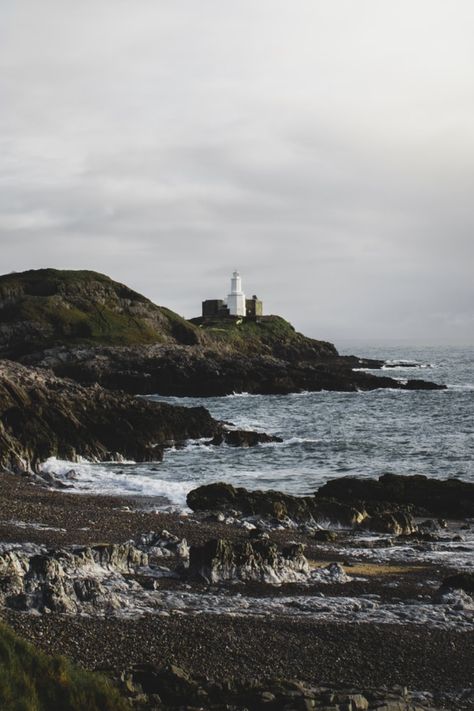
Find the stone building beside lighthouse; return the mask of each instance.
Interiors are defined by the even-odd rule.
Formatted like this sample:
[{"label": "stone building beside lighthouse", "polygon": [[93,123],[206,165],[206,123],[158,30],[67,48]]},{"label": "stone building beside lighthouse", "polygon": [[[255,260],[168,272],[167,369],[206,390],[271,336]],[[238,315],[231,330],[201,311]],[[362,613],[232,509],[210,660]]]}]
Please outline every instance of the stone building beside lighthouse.
[{"label": "stone building beside lighthouse", "polygon": [[262,301],[258,299],[256,295],[249,299],[247,299],[242,289],[242,282],[241,277],[238,271],[234,271],[231,278],[231,283],[230,292],[225,300],[216,299],[206,300],[202,302],[202,318],[246,318],[256,319],[263,314],[263,306]]}]

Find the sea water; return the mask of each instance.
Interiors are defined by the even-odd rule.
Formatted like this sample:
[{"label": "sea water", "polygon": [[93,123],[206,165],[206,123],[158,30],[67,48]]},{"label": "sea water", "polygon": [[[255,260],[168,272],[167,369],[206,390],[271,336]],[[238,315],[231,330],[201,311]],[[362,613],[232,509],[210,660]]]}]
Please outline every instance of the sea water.
[{"label": "sea water", "polygon": [[188,491],[202,484],[223,481],[253,489],[276,489],[299,495],[312,493],[327,480],[341,476],[376,477],[383,473],[422,474],[438,478],[457,477],[474,482],[474,347],[376,347],[360,344],[339,350],[344,353],[387,360],[387,369],[373,373],[400,379],[421,378],[449,385],[445,391],[405,391],[389,389],[355,393],[320,392],[273,396],[239,394],[216,398],[178,398],[149,395],[150,400],[190,406],[204,405],[215,418],[231,423],[237,428],[258,430],[281,436],[284,442],[266,444],[244,449],[227,446],[208,446],[202,441],[189,442],[184,446],[166,450],[161,463],[120,463],[100,464],[63,462],[51,459],[43,467],[66,479],[77,491],[152,496],[162,508],[184,508]]}]

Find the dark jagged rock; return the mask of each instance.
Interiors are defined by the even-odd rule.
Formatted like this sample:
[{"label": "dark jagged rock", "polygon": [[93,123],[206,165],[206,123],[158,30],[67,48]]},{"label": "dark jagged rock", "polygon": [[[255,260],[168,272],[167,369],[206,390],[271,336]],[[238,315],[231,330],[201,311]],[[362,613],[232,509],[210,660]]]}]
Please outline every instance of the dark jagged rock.
[{"label": "dark jagged rock", "polygon": [[415,512],[421,515],[430,515],[447,517],[462,518],[474,515],[474,484],[456,479],[439,480],[421,475],[408,476],[404,475],[384,474],[378,480],[361,478],[345,477],[331,480],[319,489],[316,495],[317,498],[333,497],[342,502],[352,503],[363,502],[368,508],[370,514],[370,506],[387,502],[387,506],[393,505],[412,506]]},{"label": "dark jagged rock", "polygon": [[187,707],[192,703],[200,704],[207,699],[207,694],[198,683],[184,670],[177,666],[172,664],[161,668],[157,668],[150,664],[135,665],[132,670],[121,673],[121,681],[127,692],[139,691],[140,694],[146,694],[150,701],[154,701],[160,705],[154,708],[163,708],[162,704],[173,707]]},{"label": "dark jagged rock", "polygon": [[44,370],[28,368],[8,361],[0,361],[0,466],[15,471],[32,471],[37,469],[39,464],[50,456],[73,460],[80,456],[93,460],[106,460],[124,458],[141,461],[162,459],[162,448],[171,442],[199,437],[212,436],[220,431],[221,425],[213,419],[205,408],[188,408],[146,401],[121,393],[111,393],[98,386],[83,387],[71,381],[61,379]]},{"label": "dark jagged rock", "polygon": [[[264,433],[227,430],[202,407],[189,408],[144,400],[122,393],[112,393],[97,385],[86,387],[69,380],[60,378],[45,370],[30,368],[8,361],[0,361],[0,467],[13,471],[37,472],[41,463],[51,456],[74,461],[80,456],[95,461],[129,459],[140,461],[161,461],[165,446],[192,438],[212,437],[215,444],[225,441],[235,446],[251,446],[260,442],[282,441]],[[44,477],[48,485],[67,489],[67,484],[46,473]]]},{"label": "dark jagged rock", "polygon": [[430,694],[421,695],[400,687],[379,689],[333,688],[295,679],[276,678],[270,679],[242,679],[235,677],[219,682],[200,677],[194,678],[182,668],[172,664],[161,668],[148,664],[136,665],[120,674],[120,686],[124,695],[128,697],[134,708],[152,708],[169,711],[185,708],[201,709],[205,711],[262,711],[304,710],[316,709],[324,711],[435,711],[440,708]]},{"label": "dark jagged rock", "polygon": [[168,396],[191,396],[198,397],[221,396],[244,392],[255,394],[284,394],[303,391],[368,391],[381,388],[438,390],[446,387],[422,380],[403,382],[391,378],[353,370],[345,357],[326,353],[318,356],[315,352],[310,360],[300,360],[296,354],[289,361],[264,350],[258,353],[237,351],[230,344],[210,343],[191,346],[164,344],[156,344],[137,347],[83,346],[68,345],[30,354],[22,358],[23,363],[52,369],[58,375],[72,378],[83,384],[96,382],[107,388],[142,394],[157,393]]},{"label": "dark jagged rock", "polygon": [[312,536],[315,541],[333,543],[337,541],[339,537],[336,531],[321,529],[323,530],[316,530]]},{"label": "dark jagged rock", "polygon": [[[105,544],[92,547],[53,550],[39,553],[13,549],[0,554],[0,602],[5,605],[14,609],[74,613],[84,610],[109,610],[121,607],[124,603],[117,595],[123,585],[122,575],[131,573],[148,564],[148,554],[135,547],[131,542],[123,544]],[[112,578],[114,573],[118,580],[116,586],[104,583],[104,578]]]},{"label": "dark jagged rock", "polygon": [[213,539],[200,546],[190,546],[189,577],[198,577],[208,582],[213,583],[225,581],[255,581],[276,584],[287,582],[300,582],[306,580],[309,574],[308,562],[303,554],[304,547],[299,544],[290,545],[280,549],[276,544],[264,539],[241,542],[233,542],[223,539]]},{"label": "dark jagged rock", "polygon": [[417,532],[418,528],[414,520],[411,515],[403,511],[399,511],[392,513],[389,512],[367,517],[361,524],[361,528],[375,532],[387,534],[409,536]]},{"label": "dark jagged rock", "polygon": [[464,572],[449,576],[443,580],[441,588],[445,590],[447,589],[456,590],[462,590],[470,595],[474,595],[474,573]]},{"label": "dark jagged rock", "polygon": [[196,511],[223,511],[236,510],[245,515],[252,515],[269,516],[281,519],[288,517],[298,522],[313,521],[322,525],[326,523],[344,527],[350,527],[362,521],[366,515],[365,511],[360,511],[349,505],[332,500],[318,500],[314,497],[303,497],[293,496],[275,491],[250,491],[243,488],[237,488],[225,483],[216,483],[202,486],[189,492],[187,498],[187,503],[190,508]]},{"label": "dark jagged rock", "polygon": [[213,439],[209,441],[209,444],[218,445],[225,443],[231,446],[242,447],[252,447],[264,443],[270,443],[274,442],[279,443],[283,442],[282,438],[264,433],[252,431],[240,430],[231,430],[223,429],[222,431],[215,435]]}]

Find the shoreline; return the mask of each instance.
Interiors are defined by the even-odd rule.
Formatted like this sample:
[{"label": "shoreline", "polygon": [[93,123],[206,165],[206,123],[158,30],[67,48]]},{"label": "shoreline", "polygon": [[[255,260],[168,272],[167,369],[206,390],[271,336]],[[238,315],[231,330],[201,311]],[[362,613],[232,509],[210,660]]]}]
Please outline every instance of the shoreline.
[{"label": "shoreline", "polygon": [[[3,608],[0,616],[18,633],[48,653],[64,654],[85,668],[105,671],[115,678],[132,664],[177,665],[192,675],[222,682],[231,677],[263,679],[276,676],[293,677],[323,686],[368,688],[402,686],[415,690],[450,694],[473,686],[471,661],[474,657],[474,630],[439,629],[410,621],[402,624],[349,621],[327,621],[282,614],[239,614],[169,611],[162,614],[141,614],[134,617],[69,615],[53,612],[39,615]],[[195,513],[188,516],[136,510],[136,497],[117,497],[71,493],[43,488],[28,477],[2,473],[0,477],[0,541],[15,543],[36,543],[49,547],[122,543],[150,531],[166,530],[193,545],[202,545],[212,538],[224,538],[237,543],[248,540],[248,531],[216,520],[196,520]],[[191,582],[191,594],[207,594],[212,588],[217,595],[250,595],[257,599],[279,599],[285,596],[314,595],[316,601],[322,595],[334,599],[341,595],[376,596],[390,605],[396,599],[409,601],[423,590],[423,581],[433,577],[440,581],[452,570],[449,566],[421,563],[379,564],[365,564],[363,581],[350,581],[346,587],[335,584],[306,587],[292,583],[275,587],[256,583],[210,586]],[[306,542],[308,559],[318,566],[347,558],[347,551],[339,552],[336,546],[321,545],[302,532],[288,529],[269,531],[271,540],[283,545],[291,541]],[[171,579],[160,580],[158,591],[179,595],[187,586]],[[451,708],[474,708],[469,700]]]}]

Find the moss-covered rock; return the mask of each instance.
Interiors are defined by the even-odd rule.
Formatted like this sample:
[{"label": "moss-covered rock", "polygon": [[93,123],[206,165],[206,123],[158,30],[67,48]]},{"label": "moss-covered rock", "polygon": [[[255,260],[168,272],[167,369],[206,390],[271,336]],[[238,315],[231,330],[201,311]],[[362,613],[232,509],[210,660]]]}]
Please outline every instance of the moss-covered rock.
[{"label": "moss-covered rock", "polygon": [[156,305],[142,295],[104,275],[91,271],[71,271],[48,269],[40,269],[0,276],[0,356],[13,357],[61,344],[95,344],[124,345],[158,343],[175,343],[194,344],[199,342],[201,335],[199,329],[170,310]]}]

